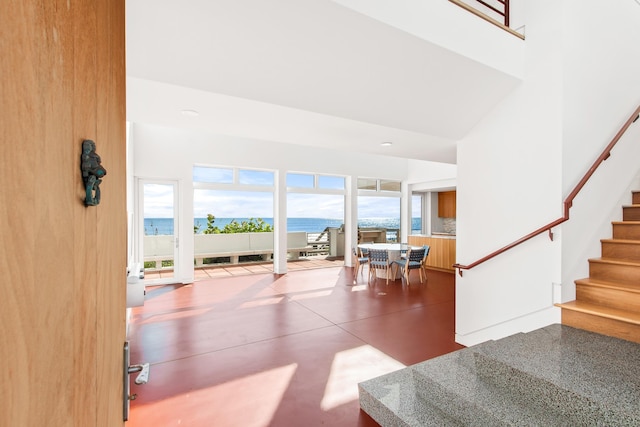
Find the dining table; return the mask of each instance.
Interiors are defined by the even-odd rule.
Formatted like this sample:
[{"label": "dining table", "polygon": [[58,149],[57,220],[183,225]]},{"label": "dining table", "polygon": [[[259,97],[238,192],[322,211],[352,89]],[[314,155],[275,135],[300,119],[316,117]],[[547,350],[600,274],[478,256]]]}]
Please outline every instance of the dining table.
[{"label": "dining table", "polygon": [[[394,261],[402,259],[402,254],[407,252],[410,249],[421,249],[421,246],[415,246],[404,243],[362,243],[357,245],[359,249],[369,250],[371,249],[386,250],[388,254],[390,265]],[[379,278],[385,278],[385,271],[377,270],[375,275]],[[399,268],[396,268],[394,280],[401,278],[401,273]]]}]

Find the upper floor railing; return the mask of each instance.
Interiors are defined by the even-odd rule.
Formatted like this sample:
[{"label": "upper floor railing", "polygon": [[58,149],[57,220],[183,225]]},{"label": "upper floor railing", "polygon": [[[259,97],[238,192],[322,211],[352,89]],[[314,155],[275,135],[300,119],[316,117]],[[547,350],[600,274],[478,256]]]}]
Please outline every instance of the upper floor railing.
[{"label": "upper floor railing", "polygon": [[478,4],[480,8],[485,8],[493,12],[498,15],[503,17],[504,25],[508,27],[510,18],[509,9],[509,0],[494,0],[492,4],[488,2],[481,0],[475,0],[476,4]]},{"label": "upper floor railing", "polygon": [[524,36],[516,31],[510,28],[510,0],[448,0],[457,5],[491,23],[513,34],[524,40]]},{"label": "upper floor railing", "polygon": [[569,211],[575,198],[596,170],[610,155],[613,148],[626,131],[640,116],[640,105],[629,118],[606,147],[590,168],[563,202],[563,216],[552,222],[544,226],[539,228],[508,245],[503,247],[476,261],[467,265],[455,264],[452,266],[457,269],[462,277],[462,270],[468,270],[503,253],[512,248],[544,232],[548,231],[551,239],[553,239],[552,228],[568,220],[569,220]]}]

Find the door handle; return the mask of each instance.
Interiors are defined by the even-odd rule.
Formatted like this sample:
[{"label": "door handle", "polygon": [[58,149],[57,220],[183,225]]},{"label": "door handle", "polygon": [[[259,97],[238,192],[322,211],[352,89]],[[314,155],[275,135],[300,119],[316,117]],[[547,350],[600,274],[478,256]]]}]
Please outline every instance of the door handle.
[{"label": "door handle", "polygon": [[129,375],[136,372],[140,372],[134,382],[139,385],[142,385],[147,383],[149,379],[150,367],[149,363],[130,365],[130,353],[129,342],[125,340],[123,352],[123,420],[128,421],[130,405],[130,401],[136,399],[136,395],[130,395],[130,388]]},{"label": "door handle", "polygon": [[128,374],[137,372],[141,372],[136,378],[134,382],[138,385],[142,385],[147,383],[149,376],[150,365],[151,364],[147,363],[142,364],[132,365],[128,367]]}]

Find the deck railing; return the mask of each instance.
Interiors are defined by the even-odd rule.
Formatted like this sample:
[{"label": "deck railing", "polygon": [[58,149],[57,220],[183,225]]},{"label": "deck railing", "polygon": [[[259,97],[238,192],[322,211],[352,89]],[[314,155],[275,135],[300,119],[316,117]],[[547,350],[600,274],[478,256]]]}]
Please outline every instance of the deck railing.
[{"label": "deck railing", "polygon": [[552,228],[570,219],[569,211],[575,198],[600,165],[611,155],[611,151],[625,132],[640,116],[640,105],[633,113],[621,128],[589,169],[563,202],[563,216],[552,222],[539,228],[508,245],[501,248],[478,260],[467,265],[455,264],[453,266],[459,273],[462,277],[462,270],[468,270],[503,253],[512,248],[521,244],[538,235],[548,231],[551,239],[553,239]]}]

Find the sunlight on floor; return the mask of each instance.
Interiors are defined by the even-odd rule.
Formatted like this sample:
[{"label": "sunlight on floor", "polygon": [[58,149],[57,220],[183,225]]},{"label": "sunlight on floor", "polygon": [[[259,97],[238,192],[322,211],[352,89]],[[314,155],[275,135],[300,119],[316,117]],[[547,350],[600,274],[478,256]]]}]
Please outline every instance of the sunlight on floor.
[{"label": "sunlight on floor", "polygon": [[[255,275],[251,276],[245,276],[245,280],[235,282],[231,287],[223,281],[214,279],[207,282],[203,282],[196,284],[197,291],[208,294],[215,293],[216,298],[210,302],[220,303],[237,299],[245,299],[248,294],[257,299],[267,299],[280,296],[269,286],[262,283],[265,279],[265,275]],[[271,279],[266,276],[269,283],[271,283]]]},{"label": "sunlight on floor", "polygon": [[199,408],[205,401],[221,408],[220,413],[225,414],[223,419],[219,419],[214,415],[198,421],[223,425],[231,425],[235,424],[250,426],[268,426],[280,405],[284,395],[298,367],[297,362],[288,365],[261,372],[225,383],[191,392],[183,395],[173,397],[168,400],[179,400],[182,407],[186,406],[184,400],[190,401],[194,407],[184,419],[176,420],[178,424],[191,425],[196,419]]},{"label": "sunlight on floor", "polygon": [[332,289],[321,291],[311,292],[307,293],[303,293],[295,295],[293,295],[288,299],[291,301],[296,301],[309,299],[313,298],[324,297],[331,295],[333,292],[333,288],[330,288]]},{"label": "sunlight on floor", "polygon": [[358,392],[357,383],[403,368],[406,366],[369,345],[363,346],[340,352],[335,355],[321,404],[323,410],[330,410],[344,404],[358,399]]},{"label": "sunlight on floor", "polygon": [[159,322],[164,322],[184,318],[201,315],[206,313],[211,310],[208,306],[207,308],[181,311],[177,312],[172,312],[150,316],[139,322],[141,324],[149,324]]},{"label": "sunlight on floor", "polygon": [[281,303],[285,299],[283,295],[278,297],[275,297],[258,299],[247,301],[240,305],[239,308],[243,309],[246,308],[251,308],[268,305],[277,304]]}]

